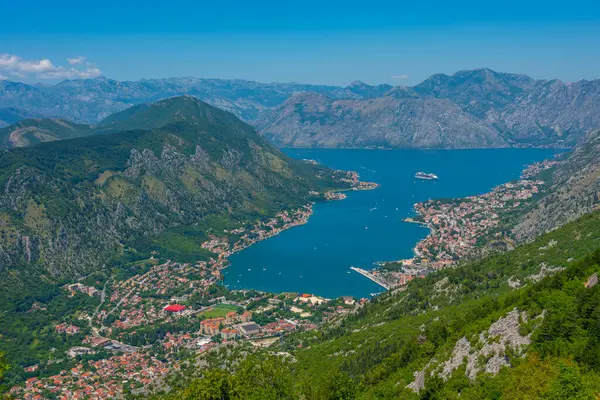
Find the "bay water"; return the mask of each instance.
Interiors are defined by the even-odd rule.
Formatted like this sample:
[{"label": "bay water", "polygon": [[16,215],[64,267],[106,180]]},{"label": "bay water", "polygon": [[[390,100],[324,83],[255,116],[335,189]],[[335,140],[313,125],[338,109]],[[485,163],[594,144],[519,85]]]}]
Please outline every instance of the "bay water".
[{"label": "bay water", "polygon": [[[528,164],[553,157],[560,150],[550,149],[480,149],[458,150],[372,150],[350,149],[283,149],[289,156],[300,159],[313,159],[331,168],[357,171],[363,180],[377,182],[381,187],[370,191],[350,191],[346,200],[316,203],[314,213],[307,224],[289,229],[276,236],[260,242],[230,257],[230,266],[224,271],[225,283],[231,289],[252,289],[274,292],[299,292],[334,298],[344,295],[367,297],[383,290],[380,286],[350,269],[351,265],[372,270],[377,262],[410,258],[415,245],[428,234],[428,229],[415,224],[403,222],[404,218],[414,215],[413,204],[430,199],[461,197],[485,193],[495,186],[518,178],[523,168]],[[438,175],[438,181],[416,180],[413,175],[419,171]]]}]

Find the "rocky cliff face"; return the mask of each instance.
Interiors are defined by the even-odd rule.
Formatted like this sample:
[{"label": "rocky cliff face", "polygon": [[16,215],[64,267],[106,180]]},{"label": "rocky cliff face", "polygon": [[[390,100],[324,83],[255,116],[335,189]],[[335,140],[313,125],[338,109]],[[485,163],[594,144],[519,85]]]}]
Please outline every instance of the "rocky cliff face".
[{"label": "rocky cliff face", "polygon": [[[125,251],[185,251],[195,257],[203,257],[200,245],[208,230],[216,226],[227,227],[272,214],[286,207],[305,204],[311,190],[319,190],[327,184],[325,168],[291,160],[271,146],[250,127],[230,114],[189,97],[163,100],[147,108],[142,119],[155,121],[153,127],[42,144],[33,147],[7,150],[0,155],[0,271],[8,269],[32,272],[31,268],[18,268],[25,265],[37,265],[46,275],[57,279],[81,275],[103,266]],[[211,218],[218,218],[219,223],[211,222]]]},{"label": "rocky cliff face", "polygon": [[593,131],[586,136],[573,152],[563,165],[557,168],[552,177],[552,186],[549,190],[547,195],[538,201],[535,208],[523,217],[514,230],[515,236],[521,240],[530,240],[547,231],[555,229],[575,219],[596,209],[600,204],[600,131]]},{"label": "rocky cliff face", "polygon": [[257,126],[262,134],[278,146],[305,147],[415,147],[438,148],[499,147],[507,146],[502,137],[490,126],[463,111],[460,107],[446,99],[398,98],[394,95],[365,100],[331,100],[323,95],[313,94],[301,94],[292,97]]},{"label": "rocky cliff face", "polygon": [[498,128],[511,144],[530,145],[564,147],[574,146],[581,137],[589,131],[600,127],[600,80],[568,83],[556,80],[538,82],[529,90],[524,92],[504,108],[490,111],[486,113],[485,120]]},{"label": "rocky cliff face", "polygon": [[280,146],[308,146],[347,147],[358,146],[467,148],[472,147],[573,147],[585,133],[600,126],[600,81],[584,81],[568,84],[558,81],[536,81],[524,75],[498,73],[487,69],[471,71],[460,71],[453,75],[436,74],[415,87],[395,87],[381,97],[349,101],[319,97],[320,109],[313,108],[314,96],[294,96],[272,112],[266,113],[256,124],[263,133]]}]

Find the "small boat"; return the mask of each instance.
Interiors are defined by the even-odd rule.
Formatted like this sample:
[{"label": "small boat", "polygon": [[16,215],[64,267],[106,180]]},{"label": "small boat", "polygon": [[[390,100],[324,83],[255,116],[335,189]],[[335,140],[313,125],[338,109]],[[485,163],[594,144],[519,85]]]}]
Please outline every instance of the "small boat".
[{"label": "small boat", "polygon": [[418,172],[415,174],[415,178],[417,179],[426,180],[437,180],[438,178],[438,176],[434,174],[430,173]]}]

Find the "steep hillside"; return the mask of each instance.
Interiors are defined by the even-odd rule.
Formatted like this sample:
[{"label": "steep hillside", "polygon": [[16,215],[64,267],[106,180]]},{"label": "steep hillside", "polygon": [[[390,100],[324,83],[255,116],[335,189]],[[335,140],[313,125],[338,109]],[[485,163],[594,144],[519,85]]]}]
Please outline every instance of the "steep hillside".
[{"label": "steep hillside", "polygon": [[196,259],[207,253],[199,246],[207,230],[239,225],[245,221],[269,216],[282,209],[306,203],[311,190],[335,184],[324,168],[291,160],[271,146],[250,127],[230,114],[188,96],[160,101],[132,117],[132,122],[120,121],[127,128],[146,128],[43,144],[37,146],[6,151],[0,155],[1,215],[0,270],[28,274],[32,269],[18,267],[31,264],[42,269],[46,277],[58,279],[80,275],[101,267],[114,258],[128,251],[146,252],[154,250],[188,259]]},{"label": "steep hillside", "polygon": [[318,94],[307,93],[294,96],[288,100],[257,126],[262,134],[278,146],[287,147],[376,147],[466,148],[485,147],[503,147],[507,145],[502,138],[493,128],[465,112],[457,105],[444,99],[403,98],[399,96],[388,96],[366,100],[334,100]]},{"label": "steep hillside", "polygon": [[587,131],[600,128],[600,80],[566,83],[556,80],[550,81],[538,81],[530,90],[523,93],[504,108],[499,110],[491,110],[486,115],[485,120],[498,128],[511,143],[526,145],[549,145],[557,147],[564,147],[573,146]]},{"label": "steep hillside", "polygon": [[[600,246],[600,215],[597,211],[512,251],[428,275],[425,279],[414,280],[404,289],[387,293],[360,307],[351,315],[339,318],[320,331],[312,331],[285,337],[280,346],[266,351],[229,348],[200,357],[198,364],[191,364],[166,382],[179,390],[169,393],[170,398],[192,399],[215,390],[225,396],[235,394],[292,399],[526,399],[592,399],[600,394],[600,360],[598,318],[600,307],[600,285],[584,285],[593,274],[599,272],[600,256]],[[278,385],[263,384],[273,378]]]},{"label": "steep hillside", "polygon": [[574,150],[565,163],[558,167],[552,176],[552,185],[548,190],[548,194],[537,202],[535,208],[530,212],[523,216],[514,230],[516,237],[521,240],[530,240],[543,233],[561,226],[597,208],[600,204],[600,131],[589,132],[584,139]]},{"label": "steep hillside", "polygon": [[94,134],[94,131],[90,125],[75,124],[68,121],[56,119],[25,119],[13,125],[0,129],[0,148],[26,147],[44,142],[48,142],[86,136]]}]

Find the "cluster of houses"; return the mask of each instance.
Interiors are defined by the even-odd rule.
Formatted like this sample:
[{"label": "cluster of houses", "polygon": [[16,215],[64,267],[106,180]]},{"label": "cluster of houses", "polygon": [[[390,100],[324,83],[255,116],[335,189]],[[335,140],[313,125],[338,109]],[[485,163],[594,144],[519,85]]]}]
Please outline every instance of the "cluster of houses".
[{"label": "cluster of houses", "polygon": [[456,260],[470,254],[481,237],[490,232],[500,224],[500,213],[513,208],[519,207],[523,201],[529,199],[539,192],[539,186],[545,183],[540,180],[529,180],[525,179],[512,183],[507,183],[494,188],[491,192],[482,195],[468,197],[456,202],[451,202],[432,200],[422,203],[415,204],[415,209],[420,216],[423,222],[431,228],[431,233],[415,247],[415,255],[420,264],[437,269],[453,264]]},{"label": "cluster of houses", "polygon": [[200,326],[200,332],[208,336],[215,336],[220,335],[225,340],[230,340],[239,337],[241,333],[241,327],[239,330],[232,327],[235,323],[242,323],[242,325],[251,321],[252,315],[250,312],[246,311],[238,315],[234,310],[227,313],[226,317],[221,317],[202,320]]},{"label": "cluster of houses", "polygon": [[58,333],[63,333],[68,335],[72,335],[76,334],[80,332],[80,328],[74,325],[65,323],[62,323],[55,326],[55,332]]},{"label": "cluster of houses", "polygon": [[141,387],[150,383],[158,377],[166,375],[171,369],[169,365],[150,355],[141,353],[132,353],[115,356],[97,361],[89,361],[87,365],[81,363],[69,370],[62,371],[58,374],[45,378],[32,377],[27,380],[24,386],[14,386],[9,393],[16,398],[21,398],[29,400],[34,400],[51,398],[70,399],[102,399],[120,397],[123,393],[123,385],[125,381],[133,387]]}]

